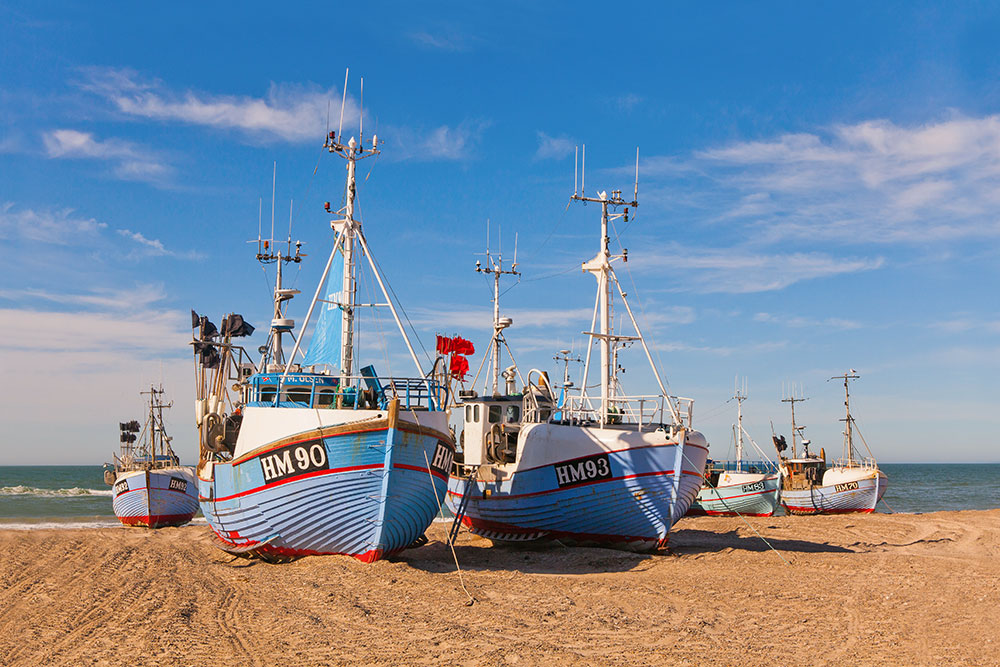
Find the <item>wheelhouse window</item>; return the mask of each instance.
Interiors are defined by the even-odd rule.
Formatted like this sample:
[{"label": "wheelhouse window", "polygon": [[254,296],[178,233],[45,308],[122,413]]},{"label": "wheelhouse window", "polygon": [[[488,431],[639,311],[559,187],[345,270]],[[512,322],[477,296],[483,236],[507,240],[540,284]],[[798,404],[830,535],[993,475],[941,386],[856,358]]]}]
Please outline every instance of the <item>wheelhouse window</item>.
[{"label": "wheelhouse window", "polygon": [[282,401],[289,401],[303,404],[307,406],[310,404],[311,394],[311,387],[304,387],[295,386],[285,389],[282,393]]},{"label": "wheelhouse window", "polygon": [[508,405],[506,409],[505,422],[508,423],[515,423],[519,422],[520,418],[520,406],[516,405]]},{"label": "wheelhouse window", "polygon": [[489,405],[488,418],[489,423],[499,423],[501,418],[502,408],[498,405]]},{"label": "wheelhouse window", "polygon": [[259,401],[267,403],[271,403],[274,401],[276,394],[276,386],[271,385],[260,386],[259,393]]},{"label": "wheelhouse window", "polygon": [[480,405],[475,403],[474,408],[474,417],[473,421],[478,424],[480,420]]}]

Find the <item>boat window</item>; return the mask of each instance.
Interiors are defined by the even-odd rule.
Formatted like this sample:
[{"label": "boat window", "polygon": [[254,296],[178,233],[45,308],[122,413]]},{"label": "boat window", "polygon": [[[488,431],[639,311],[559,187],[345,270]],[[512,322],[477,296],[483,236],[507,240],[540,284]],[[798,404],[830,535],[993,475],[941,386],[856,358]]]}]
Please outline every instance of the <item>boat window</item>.
[{"label": "boat window", "polygon": [[323,389],[318,392],[316,400],[316,407],[331,407],[334,403],[336,392],[332,389]]},{"label": "boat window", "polygon": [[517,423],[520,419],[520,406],[516,405],[507,405],[505,420],[508,423]]},{"label": "boat window", "polygon": [[465,421],[468,423],[473,420],[473,405],[466,405],[465,410]]},{"label": "boat window", "polygon": [[501,416],[501,406],[497,405],[489,405],[488,419],[489,423],[499,423]]},{"label": "boat window", "polygon": [[474,408],[474,417],[473,421],[477,424],[480,420],[480,405],[475,403]]},{"label": "boat window", "polygon": [[260,386],[260,394],[259,401],[269,403],[273,402],[276,394],[276,387],[271,385]]},{"label": "boat window", "polygon": [[283,391],[282,401],[290,401],[304,404],[308,406],[310,402],[311,392],[311,387],[291,387]]}]

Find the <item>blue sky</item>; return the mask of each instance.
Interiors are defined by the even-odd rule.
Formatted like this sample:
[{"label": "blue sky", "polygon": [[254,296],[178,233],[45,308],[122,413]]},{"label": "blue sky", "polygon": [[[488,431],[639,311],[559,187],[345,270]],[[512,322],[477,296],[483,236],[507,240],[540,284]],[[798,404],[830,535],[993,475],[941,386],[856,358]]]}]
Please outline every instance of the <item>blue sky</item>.
[{"label": "blue sky", "polygon": [[[270,280],[251,255],[260,199],[269,226],[272,163],[277,162],[276,236],[287,235],[289,201],[294,200],[293,235],[311,256],[289,277],[311,294],[332,241],[322,203],[342,200],[343,164],[320,152],[329,104],[337,121],[345,68],[351,69],[345,126],[356,132],[363,75],[365,132],[384,139],[383,154],[361,168],[360,211],[375,254],[428,348],[435,332],[465,335],[483,347],[490,327],[488,282],[472,272],[489,220],[509,251],[516,233],[522,282],[504,296],[503,310],[515,320],[508,338],[522,367],[557,370],[550,357],[563,345],[581,352],[593,302],[593,279],[573,268],[596,252],[599,209],[566,204],[572,191],[574,146],[587,144],[587,189],[630,189],[635,146],[640,148],[639,213],[620,237],[631,258],[622,277],[673,392],[695,398],[695,419],[720,459],[728,453],[734,376],[748,376],[747,427],[765,445],[772,421],[788,433],[782,383],[800,383],[809,399],[797,412],[814,444],[839,453],[843,388],[826,378],[854,367],[863,377],[854,389],[856,415],[875,454],[885,461],[997,461],[1000,420],[994,384],[1000,362],[997,241],[1000,236],[1000,11],[987,3],[761,3],[667,4],[509,3],[499,8],[465,3],[368,3],[362,11],[322,4],[216,6],[1,2],[0,7],[0,234],[7,265],[0,287],[4,400],[0,463],[97,463],[110,458],[119,419],[138,414],[141,386],[162,379],[177,404],[168,423],[185,460],[195,458],[188,308],[217,317],[232,309],[266,330]],[[627,390],[648,394],[654,386],[639,352],[625,357]],[[409,373],[400,345],[368,338],[373,357]],[[305,296],[292,304],[300,322],[308,305]]]}]

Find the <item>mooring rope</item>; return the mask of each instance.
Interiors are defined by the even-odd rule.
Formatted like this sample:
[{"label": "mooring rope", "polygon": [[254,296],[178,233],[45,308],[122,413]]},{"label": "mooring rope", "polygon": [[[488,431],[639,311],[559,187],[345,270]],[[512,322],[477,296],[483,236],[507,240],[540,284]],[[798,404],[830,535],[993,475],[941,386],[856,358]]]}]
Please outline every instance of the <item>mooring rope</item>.
[{"label": "mooring rope", "polygon": [[[465,606],[471,606],[475,603],[475,599],[468,591],[464,583],[464,579],[454,547],[450,540],[447,541],[453,557],[459,577],[462,590],[464,591],[468,598]],[[433,476],[426,451],[423,452],[430,480],[437,504],[439,508],[439,515],[443,509],[441,500],[438,496]]]},{"label": "mooring rope", "polygon": [[[718,492],[717,487],[710,482],[705,476],[703,471],[698,474],[712,489],[716,491],[718,498],[727,509],[737,515],[750,530],[773,551],[777,554],[780,559],[788,566],[792,564],[784,558],[779,551],[750,524],[742,514],[728,505]],[[682,452],[682,456],[692,467],[697,468],[688,458],[686,454]]]}]

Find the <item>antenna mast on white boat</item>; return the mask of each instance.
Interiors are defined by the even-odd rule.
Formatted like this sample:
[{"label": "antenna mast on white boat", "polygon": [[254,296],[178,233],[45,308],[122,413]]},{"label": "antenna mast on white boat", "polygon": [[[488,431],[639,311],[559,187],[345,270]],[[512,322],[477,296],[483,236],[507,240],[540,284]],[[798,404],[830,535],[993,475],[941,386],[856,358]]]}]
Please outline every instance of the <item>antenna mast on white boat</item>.
[{"label": "antenna mast on white boat", "polygon": [[840,379],[844,380],[846,417],[840,421],[845,421],[844,442],[845,456],[849,468],[854,462],[853,436],[852,435],[853,418],[850,413],[849,392],[849,381],[861,378],[854,369],[850,369],[847,373],[839,376],[834,376],[829,379]]},{"label": "antenna mast on white boat", "polygon": [[504,330],[512,325],[512,319],[508,317],[500,317],[499,303],[500,293],[499,287],[501,276],[506,275],[518,276],[519,281],[521,273],[516,270],[517,241],[515,236],[515,243],[514,258],[509,269],[503,269],[502,250],[498,250],[495,256],[490,252],[489,243],[489,221],[487,221],[487,244],[485,256],[486,267],[484,268],[479,260],[476,261],[476,272],[493,275],[493,325],[494,331],[490,347],[492,387],[492,396],[499,396],[500,365],[501,345],[507,345],[503,335]]},{"label": "antenna mast on white boat", "polygon": [[738,377],[735,382],[735,391],[733,399],[737,401],[738,411],[736,450],[736,472],[742,472],[743,446],[742,407],[742,402],[748,398],[747,385],[747,379],[743,378],[742,387]]},{"label": "antenna mast on white boat", "polygon": [[[599,422],[603,426],[608,422],[611,409],[615,401],[615,389],[617,385],[617,368],[613,361],[613,346],[624,341],[637,340],[641,342],[661,392],[675,422],[679,421],[679,416],[667,393],[644,339],[611,265],[614,260],[628,261],[628,251],[624,248],[621,255],[612,255],[609,248],[610,240],[608,229],[609,222],[621,218],[628,222],[629,207],[637,208],[638,158],[638,148],[636,152],[636,174],[633,198],[630,202],[622,198],[621,190],[613,190],[609,199],[606,191],[598,192],[596,198],[585,195],[585,144],[581,153],[580,190],[577,191],[575,181],[572,201],[600,203],[602,209],[600,247],[597,255],[589,261],[582,264],[582,271],[593,273],[598,283],[598,294],[594,317],[599,323],[599,331],[582,332],[599,343],[601,362],[601,405]],[[612,319],[613,296],[612,285],[616,287],[636,332],[636,336],[614,335]],[[582,391],[586,393],[586,380],[589,370],[590,353],[588,348]],[[609,213],[609,208],[625,207],[623,212]]]},{"label": "antenna mast on white boat", "polygon": [[273,294],[273,311],[268,343],[263,349],[262,371],[276,372],[281,370],[294,360],[292,356],[286,362],[283,352],[283,335],[290,333],[294,327],[294,320],[285,317],[283,309],[287,309],[287,302],[300,292],[299,290],[283,288],[283,264],[291,262],[299,264],[304,256],[301,252],[301,241],[295,243],[296,253],[291,255],[291,203],[286,253],[282,253],[277,248],[274,237],[274,220],[276,169],[275,162],[272,175],[271,234],[269,239],[261,239],[260,204],[259,209],[258,236],[256,241],[258,248],[256,258],[263,266],[274,262],[276,266],[275,288]]},{"label": "antenna mast on white boat", "polygon": [[802,437],[800,431],[804,430],[805,426],[799,427],[797,426],[795,421],[794,404],[797,402],[802,402],[809,399],[802,397],[795,397],[794,390],[793,388],[787,398],[783,398],[781,402],[790,403],[791,413],[792,439],[792,458],[797,458],[796,441],[796,436]]},{"label": "antenna mast on white boat", "polygon": [[[356,161],[380,154],[378,135],[373,133],[370,145],[366,147],[361,132],[364,126],[359,126],[359,141],[352,136],[345,144],[342,127],[346,103],[347,73],[346,71],[339,130],[329,132],[325,139],[323,147],[331,153],[339,155],[347,161],[347,176],[345,206],[335,213],[343,213],[343,217],[330,222],[331,228],[338,233],[333,248],[302,326],[302,333],[307,328],[328,276],[337,250],[342,251],[344,268],[342,286],[336,306],[342,310],[340,366],[341,387],[351,386],[354,377],[355,325],[355,310],[361,306],[384,306],[389,308],[405,343],[419,375],[423,375],[423,371],[384,282],[369,251],[360,220],[355,218],[356,186]],[[355,253],[360,250],[367,262],[385,299],[385,303],[361,304],[357,302],[356,272],[358,263]],[[292,359],[304,338],[302,334],[297,338],[292,354]],[[325,210],[332,214],[330,203],[326,201]],[[287,376],[288,370],[287,366],[283,377]]]},{"label": "antenna mast on white boat", "polygon": [[570,356],[573,351],[564,349],[559,351],[557,355],[553,356],[553,360],[564,363],[564,377],[563,386],[565,390],[573,387],[573,383],[569,378],[569,366],[570,362],[582,363],[583,361],[578,355],[575,357]]}]

